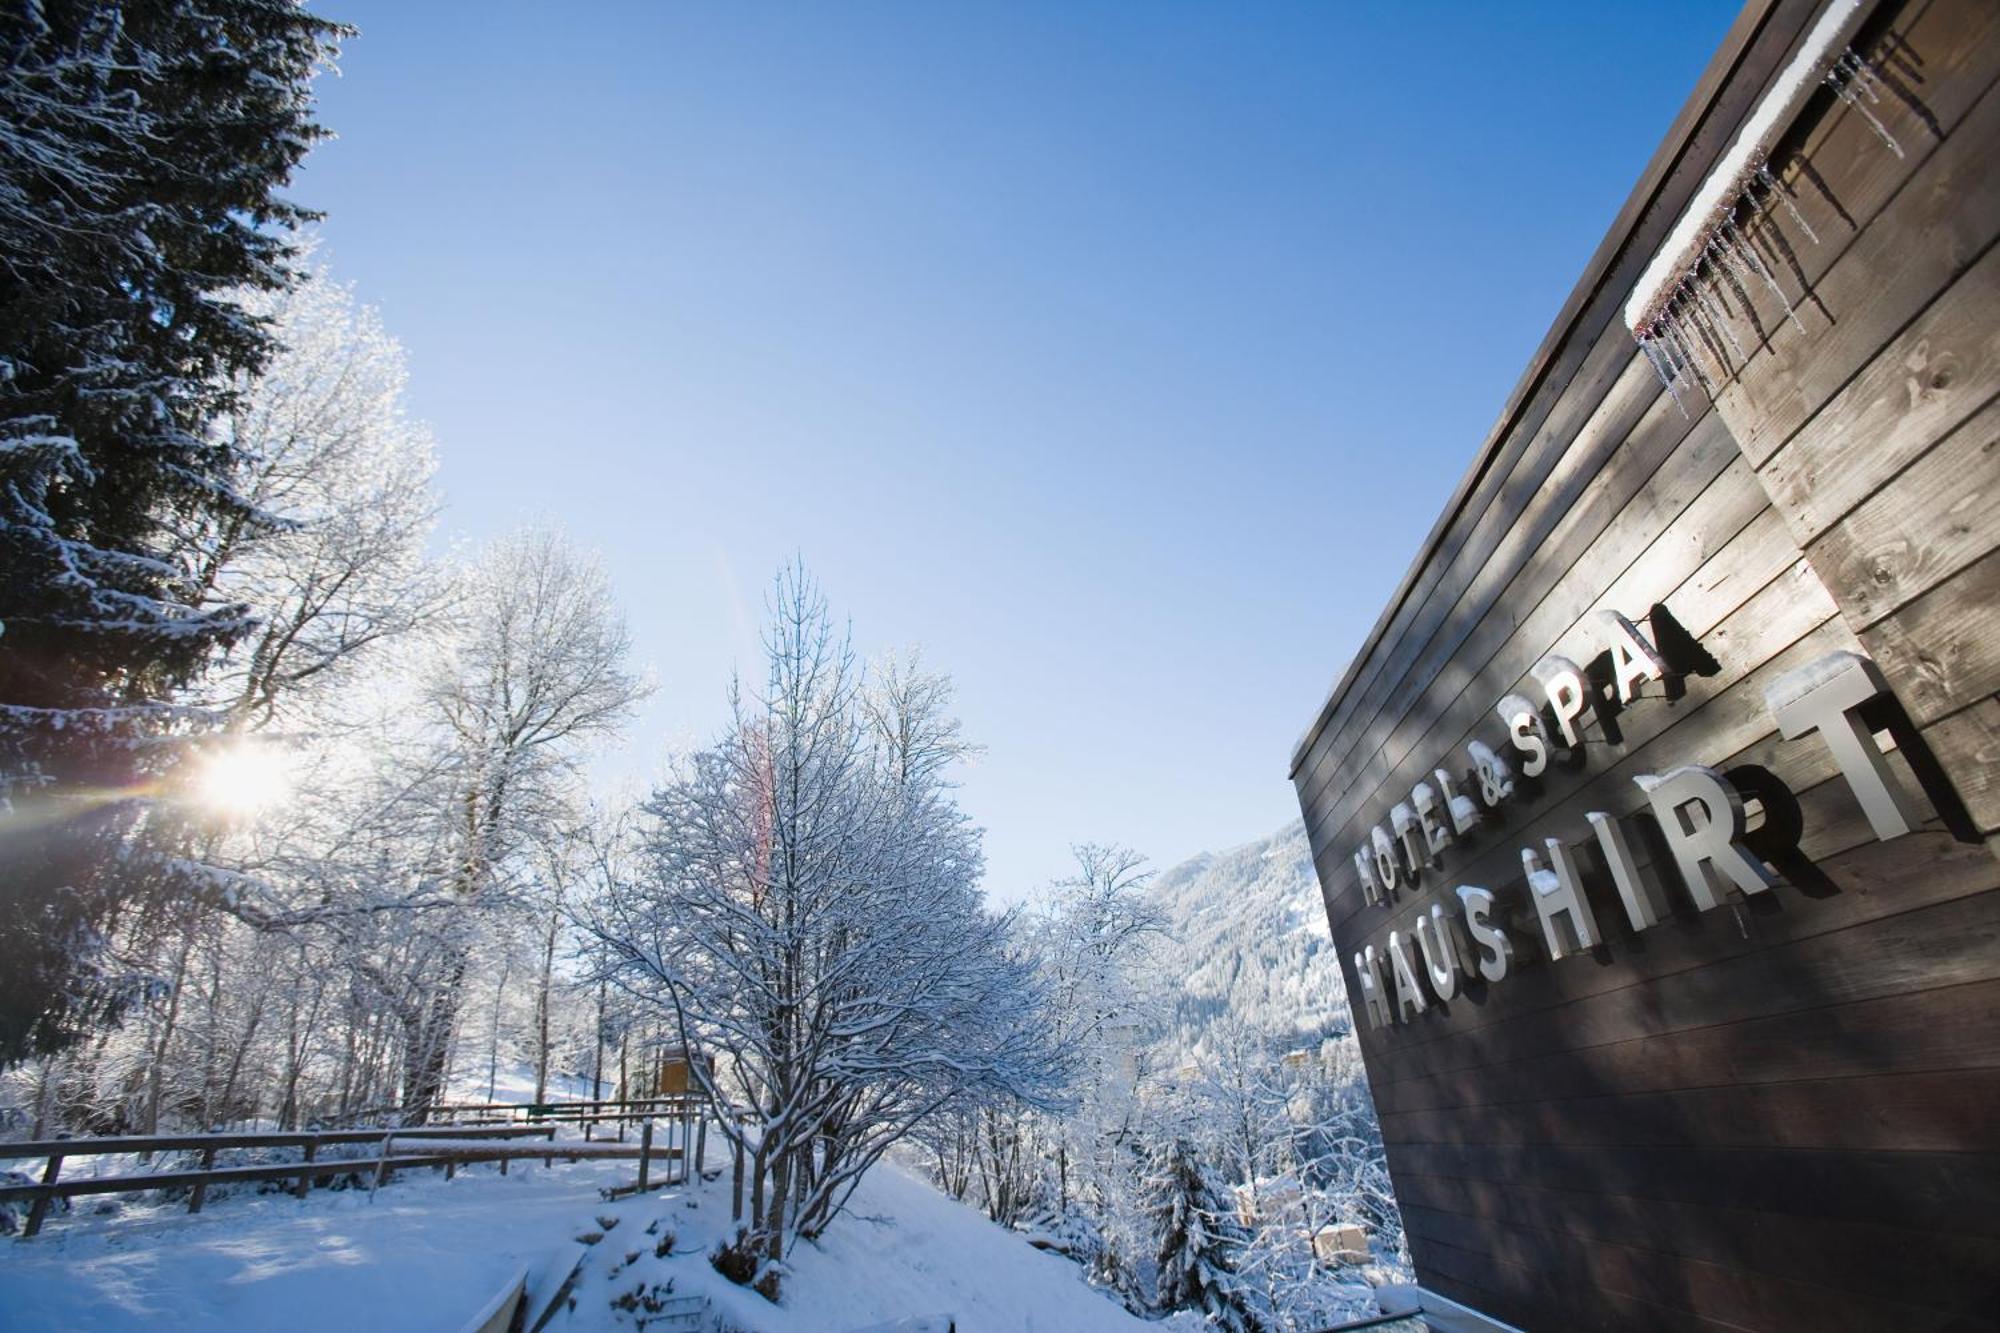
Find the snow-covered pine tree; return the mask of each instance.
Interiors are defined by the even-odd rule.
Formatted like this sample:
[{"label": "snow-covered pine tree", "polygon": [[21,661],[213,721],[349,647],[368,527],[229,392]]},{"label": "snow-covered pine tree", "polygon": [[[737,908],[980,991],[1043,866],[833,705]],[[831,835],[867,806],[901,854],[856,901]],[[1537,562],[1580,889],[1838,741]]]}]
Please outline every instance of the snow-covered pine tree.
[{"label": "snow-covered pine tree", "polygon": [[269,351],[266,332],[229,294],[288,283],[292,228],[310,215],[276,194],[321,132],[311,117],[310,80],[344,31],[285,0],[33,0],[0,13],[0,624],[0,886],[0,1062],[59,1048],[123,998],[100,961],[111,920],[141,900],[184,897],[190,881],[154,850],[162,821],[147,814],[147,799],[208,719],[173,702],[217,650],[252,627],[242,606],[200,606],[193,572],[218,532],[260,517],[230,486],[236,453],[208,429],[230,400],[230,376],[257,368]]},{"label": "snow-covered pine tree", "polygon": [[1190,1309],[1205,1316],[1211,1326],[1233,1333],[1256,1333],[1263,1325],[1256,1312],[1255,1295],[1233,1270],[1232,1259],[1245,1239],[1211,1184],[1190,1141],[1175,1136],[1160,1155],[1157,1171],[1148,1181],[1150,1212],[1159,1238],[1157,1300],[1162,1311]]}]

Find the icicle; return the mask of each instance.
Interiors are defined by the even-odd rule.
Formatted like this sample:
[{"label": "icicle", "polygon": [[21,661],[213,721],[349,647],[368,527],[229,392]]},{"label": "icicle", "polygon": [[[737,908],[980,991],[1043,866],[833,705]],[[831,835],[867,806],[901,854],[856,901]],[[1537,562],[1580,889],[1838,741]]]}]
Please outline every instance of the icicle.
[{"label": "icicle", "polygon": [[[1869,94],[1871,101],[1879,105],[1882,101],[1882,94],[1887,91],[1887,85],[1883,81],[1878,67],[1871,58],[1855,53],[1851,48],[1847,53],[1858,82]],[[1871,115],[1871,121],[1888,146],[1899,158],[1904,155],[1900,145],[1882,124]]]},{"label": "icicle", "polygon": [[1880,103],[1879,93],[1872,84],[1872,73],[1855,52],[1850,47],[1841,55],[1836,64],[1836,69],[1844,72],[1850,84],[1859,87],[1868,97],[1871,102]]},{"label": "icicle", "polygon": [[1703,288],[1703,284],[1697,279],[1691,282],[1691,289],[1696,303],[1702,307],[1711,325],[1718,329],[1736,355],[1739,366],[1748,362],[1749,358],[1730,327],[1730,321]]},{"label": "icicle", "polygon": [[1761,340],[1768,336],[1757,315],[1750,295],[1739,278],[1737,267],[1733,262],[1727,246],[1722,243],[1719,236],[1710,239],[1709,248],[1717,257],[1716,268],[1728,282],[1745,314]]},{"label": "icicle", "polygon": [[1786,209],[1789,215],[1812,243],[1819,244],[1819,238],[1796,205],[1792,192],[1781,184],[1766,164],[1758,168],[1757,178],[1765,187],[1768,194],[1777,197]]},{"label": "icicle", "polygon": [[1671,377],[1658,352],[1650,332],[1643,332],[1635,336],[1646,359],[1656,375],[1662,388],[1671,392],[1672,386]]},{"label": "icicle", "polygon": [[1666,326],[1672,339],[1679,349],[1683,363],[1692,371],[1697,381],[1712,402],[1716,397],[1716,390],[1698,361],[1687,334],[1680,326],[1680,322],[1670,307],[1666,317]]},{"label": "icicle", "polygon": [[1696,274],[1706,273],[1714,301],[1727,318],[1733,320],[1737,313],[1717,277],[1722,265],[1714,256],[1714,245],[1712,237],[1704,246],[1691,269]]},{"label": "icicle", "polygon": [[[1879,103],[1880,96],[1873,86],[1872,69],[1850,50],[1823,79],[1838,97],[1866,120],[1885,145],[1900,158],[1905,156],[1903,149],[1862,96],[1853,90],[1857,82],[1870,101]],[[1857,79],[1853,74],[1856,68],[1869,71],[1866,77]]]},{"label": "icicle", "polygon": [[1689,413],[1679,394],[1674,375],[1657,340],[1657,326],[1647,332],[1639,335],[1640,345],[1675,405],[1685,420],[1689,418]]},{"label": "icicle", "polygon": [[1730,377],[1731,369],[1721,347],[1721,342],[1715,335],[1706,316],[1695,302],[1676,298],[1683,303],[1682,326],[1693,339],[1697,353],[1705,352],[1715,365],[1717,374],[1708,383],[1711,398],[1716,397],[1721,383]]},{"label": "icicle", "polygon": [[[1751,357],[1732,326],[1739,316],[1754,330],[1753,349],[1771,337],[1777,325],[1766,326],[1749,293],[1761,282],[1777,300],[1785,316],[1802,335],[1808,331],[1773,266],[1785,266],[1803,289],[1812,286],[1797,257],[1791,232],[1775,213],[1780,204],[1799,232],[1816,245],[1822,240],[1799,206],[1798,193],[1771,167],[1769,153],[1823,85],[1856,111],[1899,158],[1905,153],[1878,113],[1899,90],[1883,66],[1849,46],[1868,11],[1858,0],[1836,0],[1825,7],[1791,61],[1698,186],[1624,301],[1624,319],[1671,390],[1684,372],[1691,372],[1713,398],[1716,392],[1696,343],[1708,349],[1725,382]],[[1785,164],[1826,189],[1806,158],[1797,157]],[[1851,222],[1837,200],[1827,195],[1833,214]],[[1769,222],[1770,232],[1757,234],[1758,225]],[[1759,246],[1773,249],[1768,263]]]},{"label": "icicle", "polygon": [[1666,367],[1670,382],[1677,384],[1681,378],[1683,368],[1679,360],[1675,346],[1668,334],[1665,315],[1663,311],[1656,319],[1651,329],[1650,336],[1659,352]]},{"label": "icicle", "polygon": [[1661,311],[1657,327],[1662,346],[1669,357],[1669,365],[1677,384],[1691,377],[1693,369],[1688,360],[1684,342],[1680,339],[1671,301]]},{"label": "icicle", "polygon": [[1753,246],[1735,227],[1733,221],[1725,221],[1723,225],[1725,244],[1732,246],[1735,253],[1753,267],[1780,302],[1788,318],[1801,333],[1805,332],[1804,326],[1782,288]]}]

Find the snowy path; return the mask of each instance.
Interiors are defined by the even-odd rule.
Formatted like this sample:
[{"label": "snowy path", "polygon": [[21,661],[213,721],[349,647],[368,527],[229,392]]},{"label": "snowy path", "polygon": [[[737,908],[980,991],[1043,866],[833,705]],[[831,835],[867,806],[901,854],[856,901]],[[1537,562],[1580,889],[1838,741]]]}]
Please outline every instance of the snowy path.
[{"label": "snowy path", "polygon": [[[628,1163],[590,1162],[548,1168],[519,1165],[504,1179],[489,1167],[470,1168],[451,1181],[425,1173],[391,1184],[370,1201],[365,1191],[316,1192],[305,1204],[284,1194],[219,1199],[197,1217],[170,1207],[110,1217],[71,1215],[34,1240],[0,1242],[0,1325],[12,1331],[251,1330],[453,1333],[500,1285],[525,1266],[566,1269],[581,1250],[572,1239],[602,1216],[619,1218],[602,1242],[590,1249],[574,1309],[551,1322],[562,1333],[588,1333],[634,1327],[610,1302],[627,1291],[671,1283],[676,1293],[708,1296],[715,1312],[746,1333],[832,1333],[914,1315],[951,1314],[965,1333],[1131,1333],[1148,1325],[1082,1282],[1077,1266],[1041,1252],[891,1165],[878,1166],[821,1244],[799,1247],[780,1307],[722,1280],[702,1256],[727,1224],[726,1179],[699,1192],[667,1191],[606,1205],[598,1188],[631,1178]],[[672,1254],[657,1258],[655,1237],[669,1230],[679,1238]]]},{"label": "snowy path", "polygon": [[517,1166],[504,1178],[492,1167],[471,1168],[449,1182],[426,1171],[384,1187],[371,1202],[365,1190],[316,1191],[306,1203],[282,1194],[219,1198],[199,1216],[181,1216],[177,1205],[110,1218],[89,1216],[89,1203],[33,1240],[0,1242],[0,1325],[12,1330],[105,1330],[284,1329],[291,1333],[343,1330],[456,1330],[483,1300],[523,1266],[546,1257],[599,1208],[598,1187],[630,1176],[628,1164],[599,1162],[549,1168]]}]

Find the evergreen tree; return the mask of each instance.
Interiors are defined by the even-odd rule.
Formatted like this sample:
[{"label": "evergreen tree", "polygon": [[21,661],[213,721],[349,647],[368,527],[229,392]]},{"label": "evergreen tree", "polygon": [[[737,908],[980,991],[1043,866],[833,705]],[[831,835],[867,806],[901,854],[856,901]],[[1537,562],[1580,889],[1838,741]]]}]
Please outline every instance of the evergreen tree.
[{"label": "evergreen tree", "polygon": [[245,607],[204,603],[203,552],[263,518],[231,485],[240,457],[208,428],[230,404],[229,377],[257,369],[270,351],[267,333],[230,295],[289,283],[293,229],[310,215],[275,194],[322,131],[311,119],[310,80],[343,31],[284,0],[26,0],[0,10],[0,822],[0,1063],[60,1047],[130,997],[104,962],[102,941],[122,910],[177,901],[194,887],[186,861],[164,855],[175,836],[161,810],[148,806],[211,717],[175,705],[176,693],[253,624]]},{"label": "evergreen tree", "polygon": [[1256,1313],[1254,1292],[1234,1272],[1231,1259],[1243,1246],[1245,1237],[1229,1216],[1227,1205],[1214,1191],[1191,1144],[1177,1136],[1162,1153],[1157,1173],[1148,1181],[1151,1214],[1158,1240],[1157,1302],[1162,1310],[1192,1309],[1204,1315],[1211,1326],[1234,1333],[1254,1333],[1263,1326]]}]

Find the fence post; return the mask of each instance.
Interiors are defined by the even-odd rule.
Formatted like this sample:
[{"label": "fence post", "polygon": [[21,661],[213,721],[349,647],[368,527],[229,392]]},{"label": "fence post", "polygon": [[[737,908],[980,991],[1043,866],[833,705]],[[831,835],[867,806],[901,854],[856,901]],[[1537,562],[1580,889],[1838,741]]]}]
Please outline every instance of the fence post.
[{"label": "fence post", "polygon": [[393,1131],[384,1134],[379,1150],[380,1154],[370,1196],[389,1180],[391,1174],[390,1159],[390,1147],[393,1137]]},{"label": "fence post", "polygon": [[640,1140],[641,1152],[639,1159],[638,1188],[641,1193],[648,1188],[650,1157],[654,1128],[653,1122],[649,1119],[642,1123]]},{"label": "fence post", "polygon": [[[303,1165],[310,1167],[315,1161],[318,1139],[316,1134],[305,1140],[303,1148]],[[301,1172],[295,1191],[296,1197],[303,1200],[308,1197],[312,1177],[309,1172]]]},{"label": "fence post", "polygon": [[[190,1200],[189,1211],[190,1215],[197,1214],[202,1210],[209,1181],[205,1178],[196,1183]],[[213,1168],[216,1152],[215,1147],[211,1145],[203,1149],[199,1165],[205,1173]]]},{"label": "fence post", "polygon": [[43,1191],[34,1198],[22,1232],[24,1239],[38,1234],[54,1196],[54,1189],[64,1158],[63,1154],[51,1154],[42,1178]]}]

